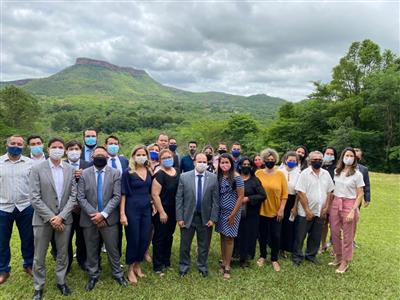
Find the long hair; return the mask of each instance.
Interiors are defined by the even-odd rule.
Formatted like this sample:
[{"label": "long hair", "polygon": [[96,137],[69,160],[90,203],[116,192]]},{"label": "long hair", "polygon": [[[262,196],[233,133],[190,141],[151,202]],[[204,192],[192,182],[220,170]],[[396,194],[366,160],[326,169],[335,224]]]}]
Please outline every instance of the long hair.
[{"label": "long hair", "polygon": [[134,159],[134,157],[137,151],[142,149],[146,152],[147,160],[145,164],[144,165],[151,174],[150,162],[149,158],[149,154],[145,145],[139,144],[134,147],[131,153],[129,160],[129,174],[135,174],[137,165]]},{"label": "long hair", "polygon": [[346,147],[341,153],[339,160],[338,160],[335,174],[338,176],[339,176],[346,166],[343,161],[345,153],[348,151],[352,152],[354,156],[354,160],[352,166],[351,164],[350,169],[346,176],[346,177],[354,175],[356,171],[357,165],[357,161],[355,152],[353,148],[349,147]]},{"label": "long hair", "polygon": [[255,166],[253,161],[248,157],[245,156],[241,158],[238,165],[238,171],[241,175],[242,173],[242,166],[245,161],[249,161],[251,169],[250,174],[252,176],[254,175],[255,171]]},{"label": "long hair", "polygon": [[327,150],[329,149],[333,151],[334,155],[334,159],[332,163],[332,164],[336,164],[338,157],[337,152],[335,148],[331,146],[327,146],[323,148],[322,152],[325,156],[326,149]]},{"label": "long hair", "polygon": [[221,154],[218,160],[218,169],[217,173],[218,175],[218,179],[219,183],[221,183],[223,176],[223,171],[220,166],[221,159],[223,159],[224,158],[229,160],[231,164],[231,167],[229,171],[228,172],[228,181],[231,186],[232,187],[233,187],[234,179],[235,169],[232,157],[231,155],[227,153],[222,153],[224,154]]}]

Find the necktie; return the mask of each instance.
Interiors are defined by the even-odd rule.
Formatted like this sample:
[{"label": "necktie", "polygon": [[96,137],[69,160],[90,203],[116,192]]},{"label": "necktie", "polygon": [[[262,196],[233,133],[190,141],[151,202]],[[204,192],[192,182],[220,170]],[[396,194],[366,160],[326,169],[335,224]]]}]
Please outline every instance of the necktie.
[{"label": "necktie", "polygon": [[197,175],[198,179],[197,184],[197,191],[196,206],[196,210],[197,212],[201,212],[201,208],[202,192],[202,176],[204,175]]},{"label": "necktie", "polygon": [[103,209],[103,184],[102,175],[102,171],[97,171],[98,175],[97,176],[97,194],[98,210],[100,213]]},{"label": "necktie", "polygon": [[111,162],[112,168],[117,169],[116,160],[115,158],[111,158]]}]

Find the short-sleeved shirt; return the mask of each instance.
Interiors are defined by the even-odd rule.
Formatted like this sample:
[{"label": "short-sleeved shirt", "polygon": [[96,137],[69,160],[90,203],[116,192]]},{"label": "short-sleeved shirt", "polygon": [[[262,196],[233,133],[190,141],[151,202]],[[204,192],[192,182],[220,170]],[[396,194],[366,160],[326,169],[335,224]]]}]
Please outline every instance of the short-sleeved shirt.
[{"label": "short-sleeved shirt", "polygon": [[265,173],[263,169],[261,169],[256,171],[255,176],[260,180],[263,187],[267,194],[267,198],[262,202],[260,210],[260,215],[271,218],[276,217],[281,205],[281,201],[288,198],[288,184],[284,173],[277,169],[274,173],[270,174]]},{"label": "short-sleeved shirt", "polygon": [[338,197],[348,198],[351,199],[355,199],[357,196],[357,188],[364,187],[365,185],[362,174],[357,169],[354,174],[350,176],[346,176],[346,175],[344,171],[342,171],[340,175],[336,175],[336,170],[335,173],[334,180],[335,182],[334,195]]},{"label": "short-sleeved shirt", "polygon": [[157,181],[161,186],[160,198],[163,206],[175,206],[175,199],[179,182],[179,174],[178,170],[174,176],[169,175],[161,169],[156,173],[155,178]]},{"label": "short-sleeved shirt", "polygon": [[[303,170],[299,177],[296,187],[296,190],[305,194],[308,200],[308,208],[312,211],[314,215],[319,217],[322,208],[326,202],[327,194],[333,191],[334,187],[333,181],[328,171],[321,169],[318,175],[313,171],[312,167],[308,167],[307,169]],[[306,215],[304,209],[300,202],[298,204],[298,214],[303,217],[307,216]]]}]

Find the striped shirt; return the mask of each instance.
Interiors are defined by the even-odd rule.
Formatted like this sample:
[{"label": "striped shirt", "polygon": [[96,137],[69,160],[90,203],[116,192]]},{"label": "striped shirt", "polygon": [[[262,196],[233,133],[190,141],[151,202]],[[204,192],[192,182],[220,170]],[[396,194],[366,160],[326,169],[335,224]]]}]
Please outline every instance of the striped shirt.
[{"label": "striped shirt", "polygon": [[0,156],[0,210],[6,212],[10,213],[14,211],[15,207],[20,211],[21,211],[30,206],[29,189],[29,177],[33,163],[31,159],[25,156],[21,156],[17,161],[10,160],[8,154]]}]

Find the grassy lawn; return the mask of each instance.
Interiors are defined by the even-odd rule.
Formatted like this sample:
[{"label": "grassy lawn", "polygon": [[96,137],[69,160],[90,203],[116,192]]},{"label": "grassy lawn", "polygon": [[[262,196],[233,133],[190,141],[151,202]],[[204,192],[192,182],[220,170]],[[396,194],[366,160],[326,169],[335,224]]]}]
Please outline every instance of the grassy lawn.
[{"label": "grassy lawn", "polygon": [[[135,286],[125,288],[119,287],[112,278],[110,270],[106,263],[107,259],[103,256],[103,272],[95,289],[91,292],[85,292],[84,287],[88,276],[74,264],[67,281],[73,293],[68,299],[167,299],[238,299],[242,298],[249,299],[286,299],[290,298],[303,299],[331,298],[338,299],[371,299],[375,298],[392,299],[400,299],[400,231],[399,226],[400,216],[400,175],[391,175],[371,173],[372,203],[367,209],[362,209],[356,240],[360,246],[355,252],[354,261],[345,275],[335,274],[334,268],[326,265],[331,260],[328,253],[318,257],[323,265],[315,266],[306,262],[299,267],[293,267],[289,259],[281,259],[282,272],[276,274],[269,265],[259,269],[253,261],[250,268],[243,270],[238,267],[233,268],[231,281],[224,281],[218,273],[218,263],[220,252],[218,235],[214,233],[209,262],[210,276],[205,279],[199,275],[193,263],[189,275],[183,279],[179,278],[177,269],[179,245],[179,230],[176,231],[173,249],[173,268],[162,279],[151,272],[151,265],[147,264],[142,265],[148,276]],[[12,241],[12,271],[9,280],[0,287],[0,299],[30,299],[34,291],[32,281],[23,271],[21,265],[20,244],[16,227]],[[47,272],[48,276],[45,293],[45,299],[65,299],[56,288],[53,261],[49,253],[47,261]],[[195,250],[192,246],[192,256]]]}]

